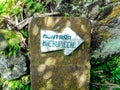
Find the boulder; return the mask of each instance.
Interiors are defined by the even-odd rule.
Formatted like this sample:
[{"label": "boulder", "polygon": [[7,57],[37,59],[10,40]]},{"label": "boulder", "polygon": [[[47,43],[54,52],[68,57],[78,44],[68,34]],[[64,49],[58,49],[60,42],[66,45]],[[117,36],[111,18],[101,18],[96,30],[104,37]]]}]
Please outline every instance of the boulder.
[{"label": "boulder", "polygon": [[114,6],[114,7],[110,14],[107,15],[107,17],[101,20],[95,24],[94,23],[94,27],[93,25],[94,29],[92,33],[92,46],[91,44],[93,53],[92,56],[93,58],[97,59],[99,58],[103,60],[108,57],[112,57],[110,56],[116,54],[120,52],[120,42],[119,44],[120,38],[120,5],[118,5]]},{"label": "boulder", "polygon": [[20,53],[15,57],[8,57],[8,58],[5,56],[4,55],[0,56],[0,71],[1,77],[5,79],[10,80],[16,79],[27,73],[27,69],[26,60],[25,56]]},{"label": "boulder", "polygon": [[[94,19],[98,17],[98,15],[100,19],[100,16],[105,17],[109,12],[112,8],[112,6],[107,5],[114,2],[114,0],[58,0],[56,4],[55,11],[58,11],[62,13],[66,13],[66,12],[74,16],[81,15],[88,17],[90,19]],[[101,9],[106,9],[104,10],[108,12],[101,12]],[[100,14],[103,13],[105,14]]]}]

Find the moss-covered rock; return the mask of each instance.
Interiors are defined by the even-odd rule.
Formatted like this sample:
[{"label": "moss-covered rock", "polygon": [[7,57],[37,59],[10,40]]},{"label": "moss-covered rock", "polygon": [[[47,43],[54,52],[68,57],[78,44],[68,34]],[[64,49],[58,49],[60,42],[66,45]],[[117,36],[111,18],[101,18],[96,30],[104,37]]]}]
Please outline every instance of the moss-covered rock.
[{"label": "moss-covered rock", "polygon": [[115,6],[112,12],[104,19],[100,21],[100,24],[104,25],[108,24],[114,19],[118,16],[120,15],[120,5],[116,5],[118,6]]},{"label": "moss-covered rock", "polygon": [[[1,51],[0,56],[0,73],[1,77],[5,79],[10,80],[18,78],[27,73],[27,69],[26,58],[21,52],[18,52],[19,48],[18,49],[19,45],[19,44],[21,40],[20,41],[21,37],[21,33],[20,32],[16,32],[16,33],[11,30],[0,30],[0,53]],[[14,56],[15,55],[11,56],[10,52],[11,54],[11,51],[14,54],[16,55]]]},{"label": "moss-covered rock", "polygon": [[94,23],[94,27],[93,25],[94,29],[92,33],[92,45],[93,53],[94,51],[93,57],[98,58],[105,59],[106,57],[110,57],[112,55],[120,52],[119,47],[120,49],[119,45],[119,41],[120,39],[119,34],[120,36],[120,30],[119,32],[120,28],[120,5],[115,5],[113,8],[112,12],[109,14],[108,14],[106,18],[104,18],[95,24]]},{"label": "moss-covered rock", "polygon": [[27,73],[27,68],[26,59],[24,55],[22,55],[19,53],[20,54],[15,57],[5,57],[4,55],[0,56],[0,71],[1,77],[7,80],[11,80],[16,79]]}]

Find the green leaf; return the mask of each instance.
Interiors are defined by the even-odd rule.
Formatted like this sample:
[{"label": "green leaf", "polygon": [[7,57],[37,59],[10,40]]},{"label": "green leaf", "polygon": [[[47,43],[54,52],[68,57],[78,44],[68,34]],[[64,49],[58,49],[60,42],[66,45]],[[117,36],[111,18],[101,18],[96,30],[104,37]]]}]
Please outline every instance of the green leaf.
[{"label": "green leaf", "polygon": [[17,16],[18,13],[20,13],[20,7],[19,7],[15,9],[14,12]]},{"label": "green leaf", "polygon": [[17,50],[16,52],[14,49],[13,54],[13,56],[16,57]]},{"label": "green leaf", "polygon": [[19,50],[20,46],[18,44],[14,46],[14,50]]},{"label": "green leaf", "polygon": [[105,81],[104,77],[101,81],[103,84]]},{"label": "green leaf", "polygon": [[28,36],[28,35],[27,31],[23,30],[19,31],[21,32],[23,36],[27,38]]},{"label": "green leaf", "polygon": [[120,79],[120,74],[116,74],[117,78]]},{"label": "green leaf", "polygon": [[34,2],[32,1],[31,1],[27,4],[27,8],[25,9],[29,10],[32,6]]},{"label": "green leaf", "polygon": [[12,51],[9,51],[9,56],[10,56],[14,53]]}]

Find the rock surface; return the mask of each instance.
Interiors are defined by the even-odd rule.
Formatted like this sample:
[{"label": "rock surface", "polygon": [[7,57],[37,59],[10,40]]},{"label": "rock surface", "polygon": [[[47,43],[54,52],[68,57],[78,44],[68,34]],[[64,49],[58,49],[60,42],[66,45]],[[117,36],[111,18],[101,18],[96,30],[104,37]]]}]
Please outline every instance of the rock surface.
[{"label": "rock surface", "polygon": [[[118,48],[119,48],[119,43],[120,27],[120,1],[118,0],[68,0],[70,1],[65,0],[61,0],[57,3],[55,11],[60,11],[62,13],[68,13],[73,16],[82,16],[88,18],[91,22],[92,26],[92,30],[91,32],[92,36],[91,47],[92,54],[95,54],[91,57],[105,59],[106,57],[110,57],[112,55],[120,52]],[[112,45],[111,45],[112,43],[114,47],[112,48],[111,49]]]},{"label": "rock surface", "polygon": [[[90,74],[90,63],[89,59],[90,37],[90,24],[87,19],[78,17],[51,17],[41,18],[37,17],[39,18],[34,18],[30,26],[29,31],[29,40],[31,59],[31,67],[30,65],[31,75],[32,89],[35,90],[89,90]],[[63,50],[54,51],[46,53],[42,53],[40,50],[41,46],[40,48],[40,30],[51,30],[55,32],[62,33],[63,31],[66,27],[68,27],[70,28],[75,32],[84,40],[84,44],[79,46],[76,50],[72,52],[73,53],[68,56],[65,56],[63,52]]]},{"label": "rock surface", "polygon": [[9,80],[17,79],[18,78],[23,75],[27,73],[27,69],[26,60],[25,56],[24,56],[20,54],[15,57],[10,57],[6,58],[3,54],[0,58],[0,73],[2,77],[3,78]]},{"label": "rock surface", "polygon": [[[75,16],[79,14],[80,15],[84,15],[84,16],[89,18],[90,19],[95,19],[99,17],[100,19],[100,17],[103,18],[108,14],[109,14],[109,13],[112,9],[112,5],[115,5],[117,2],[117,0],[116,1],[114,0],[59,0],[58,2],[57,0],[55,11],[58,11],[62,13],[66,13],[66,12],[71,14],[71,15]],[[102,11],[100,10],[104,10]],[[104,11],[105,10],[105,13]]]},{"label": "rock surface", "polygon": [[10,30],[0,30],[0,73],[1,77],[5,79],[10,80],[16,79],[27,73],[27,68],[26,57],[19,52],[16,57],[10,56],[8,58],[8,53],[4,51],[7,51],[5,50],[8,46],[8,44],[12,44],[13,45],[17,43],[19,43],[20,38],[20,34],[19,33],[13,34],[15,33]]},{"label": "rock surface", "polygon": [[120,52],[120,45],[119,43],[120,39],[119,35],[120,37],[120,4],[116,5],[118,4],[114,5],[113,4],[113,8],[111,12],[104,18],[103,18],[98,22],[93,25],[94,29],[92,33],[92,45],[91,45],[93,50],[93,54],[92,57],[97,59],[99,58],[103,60],[108,57],[112,57],[110,56],[116,54]]},{"label": "rock surface", "polygon": [[[94,55],[92,57],[96,58],[100,58],[105,59],[105,58],[110,56],[114,54],[119,52],[118,45],[119,45],[119,41],[117,44],[118,38],[120,34],[120,1],[118,0],[71,0],[67,1],[65,0],[61,0],[57,3],[56,7],[57,6],[55,10],[58,11],[60,11],[62,13],[68,13],[73,16],[77,16],[79,13],[79,16],[82,16],[88,18],[90,21],[91,19],[92,28],[92,32],[91,30],[92,37],[91,50]],[[117,45],[116,49],[115,47],[111,48],[111,47],[108,48],[107,46],[111,46],[110,43],[114,44],[113,46]],[[116,40],[116,43],[111,41]],[[107,47],[107,51],[105,48]],[[93,57],[96,56],[97,54],[97,57]],[[115,48],[114,50],[112,49]],[[105,53],[107,54],[104,54]]]}]

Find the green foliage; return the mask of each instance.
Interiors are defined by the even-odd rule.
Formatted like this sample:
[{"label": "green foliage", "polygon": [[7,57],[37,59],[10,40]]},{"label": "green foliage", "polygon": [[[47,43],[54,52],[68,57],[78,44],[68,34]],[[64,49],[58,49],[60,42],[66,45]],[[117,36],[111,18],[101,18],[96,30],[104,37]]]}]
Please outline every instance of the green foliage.
[{"label": "green foliage", "polygon": [[[108,58],[103,62],[100,60],[91,59],[91,66],[92,64],[91,73],[91,90],[99,90],[97,89],[103,90],[107,90],[110,86],[107,84],[105,83],[108,82],[115,84],[120,85],[120,55],[118,54],[116,55],[114,55],[110,58]],[[103,84],[105,85],[99,85],[95,87],[94,83],[98,83]],[[119,90],[120,88],[119,89],[115,88],[112,90]]]},{"label": "green foliage", "polygon": [[11,90],[16,90],[14,89],[22,88],[24,86],[17,80],[13,80],[15,81],[5,81],[3,87],[5,87],[5,85],[8,85],[9,88],[11,88]]},{"label": "green foliage", "polygon": [[9,56],[13,55],[15,57],[20,48],[20,46],[19,46],[21,34],[20,33],[16,33],[16,34],[12,32],[8,33],[8,35],[6,37],[7,43],[8,41],[8,48]]},{"label": "green foliage", "polygon": [[52,0],[50,1],[54,3],[55,2],[56,3],[60,1],[58,0]]},{"label": "green foliage", "polygon": [[0,77],[0,90],[2,90],[3,83],[6,81],[4,79]]},{"label": "green foliage", "polygon": [[6,1],[2,1],[1,3],[0,1],[0,13],[1,15],[4,11],[4,6],[6,3]]},{"label": "green foliage", "polygon": [[105,6],[101,6],[99,9],[101,10],[99,11],[104,11],[105,10]]},{"label": "green foliage", "polygon": [[13,80],[5,80],[1,78],[0,79],[0,90],[4,90],[2,89],[7,88],[10,90],[32,90],[30,83],[30,77],[31,76],[27,75],[20,78],[21,79]]},{"label": "green foliage", "polygon": [[112,73],[112,77],[111,82],[113,82],[119,84],[120,84],[120,66],[117,66],[119,67],[115,67],[117,68],[110,73]]},{"label": "green foliage", "polygon": [[64,16],[70,16],[70,14],[66,12],[65,11]]},{"label": "green foliage", "polygon": [[[0,16],[5,16],[3,15],[8,16],[10,16],[12,14],[18,14],[18,13],[20,10],[20,5],[22,2],[22,0],[2,0],[0,3]],[[16,5],[16,1],[18,5],[17,7],[15,7]]]},{"label": "green foliage", "polygon": [[27,15],[28,13],[28,16],[30,16],[34,14],[35,12],[42,13],[46,11],[44,4],[45,6],[45,2],[42,2],[40,3],[33,0],[26,0],[25,3],[25,9],[27,13],[28,11]]},{"label": "green foliage", "polygon": [[8,52],[9,56],[11,55],[16,56],[16,55],[20,48],[19,43],[20,43],[21,33],[18,32],[14,33],[13,31],[9,30],[0,30],[0,33],[4,35],[6,42],[7,40],[8,46],[8,51],[5,52]]},{"label": "green foliage", "polygon": [[[0,0],[0,26],[2,26],[4,28],[6,28],[7,25],[4,26],[1,25],[4,24],[5,18],[3,17],[9,17],[5,19],[7,20],[6,21],[10,19],[12,22],[12,20],[15,21],[15,19],[19,21],[18,22],[22,21],[25,17],[26,18],[30,16],[33,16],[34,13],[42,13],[46,11],[46,8],[44,8],[48,5],[49,1],[44,1],[38,2],[38,0]],[[23,46],[20,46],[21,40],[21,36],[25,37],[23,38],[28,38],[27,26],[26,28],[19,31],[20,32],[16,31],[13,27],[13,30],[0,30],[5,36],[5,38],[8,44],[8,46],[6,50],[6,53],[10,55],[8,56],[13,56],[15,57],[18,51],[22,49],[20,48]],[[0,80],[0,90],[4,90],[3,88],[7,86],[9,87],[9,90],[31,90],[31,85],[29,84],[30,82],[30,76],[24,76],[16,80],[10,80],[12,81],[2,79],[1,77]],[[52,0],[49,2],[54,2],[55,4],[56,0]],[[25,52],[29,50],[23,51],[26,53],[28,52]]]},{"label": "green foliage", "polygon": [[12,15],[16,15],[18,19],[20,19],[22,14],[23,14],[23,8],[25,12],[24,11],[25,15],[23,16],[32,16],[34,13],[39,12],[37,13],[42,13],[46,11],[45,4],[48,2],[40,2],[33,0],[4,0],[0,2],[0,16],[6,16],[10,17]]},{"label": "green foliage", "polygon": [[24,29],[23,29],[20,31],[22,35],[26,38],[28,38],[28,32]]}]

